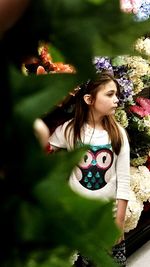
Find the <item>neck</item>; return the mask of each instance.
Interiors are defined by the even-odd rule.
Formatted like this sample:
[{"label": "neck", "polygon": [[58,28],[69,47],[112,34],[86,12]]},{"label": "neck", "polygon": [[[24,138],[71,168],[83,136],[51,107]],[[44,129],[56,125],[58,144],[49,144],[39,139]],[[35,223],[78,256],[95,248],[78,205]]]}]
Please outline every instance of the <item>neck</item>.
[{"label": "neck", "polygon": [[98,114],[96,114],[90,113],[88,117],[87,122],[92,128],[98,129],[102,130],[100,129],[104,129],[103,126],[102,119],[103,121],[103,116],[101,116]]}]

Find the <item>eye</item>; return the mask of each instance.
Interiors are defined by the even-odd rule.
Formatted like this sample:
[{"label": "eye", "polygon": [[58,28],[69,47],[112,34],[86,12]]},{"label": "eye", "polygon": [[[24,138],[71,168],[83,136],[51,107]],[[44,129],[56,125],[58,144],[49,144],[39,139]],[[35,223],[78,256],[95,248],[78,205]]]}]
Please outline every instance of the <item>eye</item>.
[{"label": "eye", "polygon": [[118,92],[115,90],[111,90],[107,92],[107,96],[110,97],[116,96],[117,98]]},{"label": "eye", "polygon": [[79,166],[86,169],[89,168],[91,165],[91,163],[94,157],[94,156],[91,151],[88,151],[84,156],[82,160],[79,165],[81,165]]},{"label": "eye", "polygon": [[113,93],[109,93],[109,94],[106,95],[110,97],[114,95]]},{"label": "eye", "polygon": [[113,158],[112,157],[112,153],[111,151],[106,149],[103,149],[97,153],[96,157],[97,163],[97,167],[98,165],[101,169],[105,169],[104,170],[109,168],[111,166]]}]

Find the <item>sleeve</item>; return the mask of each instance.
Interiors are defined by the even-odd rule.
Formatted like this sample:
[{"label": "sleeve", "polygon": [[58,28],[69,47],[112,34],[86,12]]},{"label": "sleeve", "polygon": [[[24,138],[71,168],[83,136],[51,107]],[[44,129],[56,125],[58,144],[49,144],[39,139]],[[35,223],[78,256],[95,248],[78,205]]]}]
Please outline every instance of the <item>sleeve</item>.
[{"label": "sleeve", "polygon": [[121,133],[122,131],[123,139],[123,144],[120,152],[117,158],[116,166],[117,184],[117,199],[122,199],[129,200],[130,188],[130,149],[128,140],[127,135],[124,129],[122,127]]},{"label": "sleeve", "polygon": [[57,127],[53,134],[49,137],[48,142],[51,145],[54,150],[60,148],[64,148],[64,149],[68,147],[67,142],[67,140],[65,134],[65,130],[67,126],[68,122],[65,122],[64,124]]}]

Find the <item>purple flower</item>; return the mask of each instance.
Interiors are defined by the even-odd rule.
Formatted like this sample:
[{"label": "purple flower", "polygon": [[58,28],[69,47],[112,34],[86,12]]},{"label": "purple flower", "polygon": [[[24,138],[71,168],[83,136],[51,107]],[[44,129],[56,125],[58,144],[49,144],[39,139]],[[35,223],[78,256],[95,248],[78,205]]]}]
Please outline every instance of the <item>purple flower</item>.
[{"label": "purple flower", "polygon": [[126,76],[128,68],[127,70],[127,66],[123,65],[121,66],[113,66],[114,76],[120,78],[123,76]]},{"label": "purple flower", "polygon": [[113,66],[111,63],[111,59],[108,57],[95,57],[93,61],[93,63],[96,69],[96,72],[99,73],[104,70],[106,70],[115,77],[118,82],[120,86],[120,92],[119,103],[120,105],[124,105],[126,101],[132,101],[133,89],[133,84],[128,78],[127,73],[128,71],[127,66],[123,65],[119,66]]},{"label": "purple flower", "polygon": [[133,84],[130,80],[125,77],[120,77],[122,78],[116,79],[120,86],[120,91],[119,104],[122,105],[126,102],[128,101],[132,101],[133,91]]},{"label": "purple flower", "polygon": [[102,70],[106,70],[111,71],[109,72],[113,74],[113,68],[110,62],[110,59],[107,57],[95,57],[93,61],[94,64],[96,69],[97,73],[101,72]]}]

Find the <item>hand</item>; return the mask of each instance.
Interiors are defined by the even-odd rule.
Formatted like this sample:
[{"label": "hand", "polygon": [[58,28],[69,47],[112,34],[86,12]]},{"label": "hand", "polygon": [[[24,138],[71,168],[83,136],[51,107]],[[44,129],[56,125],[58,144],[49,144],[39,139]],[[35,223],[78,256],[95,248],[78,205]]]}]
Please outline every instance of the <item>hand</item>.
[{"label": "hand", "polygon": [[49,135],[50,137],[50,132],[47,126],[42,120],[38,118],[38,119],[35,120],[33,126],[35,134],[41,145],[45,150],[46,148],[48,143]]}]

